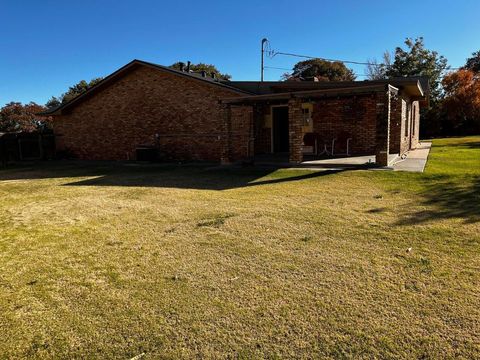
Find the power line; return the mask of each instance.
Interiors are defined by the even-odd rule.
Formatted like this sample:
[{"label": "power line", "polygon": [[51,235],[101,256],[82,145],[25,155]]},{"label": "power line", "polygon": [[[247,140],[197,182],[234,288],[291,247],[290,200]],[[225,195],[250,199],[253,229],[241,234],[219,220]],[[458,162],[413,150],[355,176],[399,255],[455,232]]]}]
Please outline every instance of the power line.
[{"label": "power line", "polygon": [[[288,68],[279,67],[265,66],[263,67],[266,69],[283,70],[289,71],[292,72],[292,69]],[[369,75],[365,74],[360,74],[354,73],[355,76],[365,76],[365,77]]]},{"label": "power line", "polygon": [[[277,55],[281,55],[295,57],[310,59],[318,59],[330,62],[340,62],[346,64],[360,65],[369,66],[381,67],[382,66],[388,68],[394,66],[391,64],[381,64],[369,62],[362,62],[350,60],[345,60],[333,59],[318,57],[307,55],[297,54],[293,53],[276,51],[271,48],[270,41],[267,40],[267,47],[265,52],[270,59],[272,59]],[[292,72],[292,69],[278,67],[264,66],[264,68],[274,69],[279,70],[286,70]],[[450,67],[444,70],[447,71],[453,71],[458,70],[463,68],[461,67]],[[355,73],[354,76],[360,76],[367,77],[370,75],[364,74],[359,74]]]},{"label": "power line", "polygon": [[280,55],[296,57],[311,59],[318,59],[331,62],[340,62],[349,64],[362,65],[382,66],[386,66],[388,67],[393,65],[391,65],[374,63],[366,62],[362,62],[347,60],[330,59],[326,58],[304,55],[291,53],[279,52],[274,51],[272,56],[268,56],[271,58],[275,57],[276,55]]},{"label": "power line", "polygon": [[292,71],[292,69],[288,68],[278,67],[264,66],[264,68],[273,69],[281,70],[285,70]]},{"label": "power line", "polygon": [[[394,65],[385,64],[381,64],[369,62],[362,62],[350,60],[345,60],[333,59],[318,57],[311,56],[292,53],[280,52],[275,51],[271,51],[267,54],[272,60],[276,55],[280,55],[289,56],[302,58],[313,59],[318,59],[331,62],[340,62],[348,64],[360,65],[375,66],[380,66],[391,67]],[[461,69],[461,67],[451,67],[446,70],[457,70]]]}]

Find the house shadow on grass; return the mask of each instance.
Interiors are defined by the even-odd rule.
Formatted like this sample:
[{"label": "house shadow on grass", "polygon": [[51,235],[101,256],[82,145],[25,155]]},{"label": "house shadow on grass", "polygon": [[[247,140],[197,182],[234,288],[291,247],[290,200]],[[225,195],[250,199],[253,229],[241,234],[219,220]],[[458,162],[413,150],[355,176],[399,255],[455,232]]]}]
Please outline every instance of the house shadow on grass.
[{"label": "house shadow on grass", "polygon": [[299,175],[295,172],[288,174],[282,173],[280,177],[275,173],[278,168],[252,168],[204,169],[181,167],[164,171],[117,172],[96,177],[89,179],[72,182],[65,184],[65,186],[119,186],[142,187],[154,187],[187,189],[210,190],[223,190],[288,182],[310,179],[333,174],[339,172],[338,170],[324,171],[310,171]]},{"label": "house shadow on grass", "polygon": [[397,223],[399,225],[409,225],[442,219],[453,219],[451,218],[463,219],[465,223],[475,223],[480,221],[480,177],[465,179],[465,182],[450,182],[436,183],[427,187],[427,190],[422,194],[423,199],[418,203],[426,208],[423,210],[411,213]]},{"label": "house shadow on grass", "polygon": [[203,164],[188,164],[184,165],[170,164],[151,164],[100,162],[54,162],[52,163],[41,163],[30,166],[9,169],[0,172],[0,183],[4,181],[36,179],[66,179],[62,186],[114,186],[180,188],[187,189],[220,190],[280,183],[310,179],[335,174],[342,170],[304,171],[287,171],[277,172],[281,167],[258,167],[254,166],[238,167],[222,167]]}]

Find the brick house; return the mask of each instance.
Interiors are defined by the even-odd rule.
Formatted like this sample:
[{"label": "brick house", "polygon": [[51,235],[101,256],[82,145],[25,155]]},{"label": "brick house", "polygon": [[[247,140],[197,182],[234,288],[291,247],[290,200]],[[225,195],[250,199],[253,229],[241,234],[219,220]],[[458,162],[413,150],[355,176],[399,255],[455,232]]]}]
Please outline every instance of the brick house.
[{"label": "brick house", "polygon": [[402,154],[415,147],[419,140],[420,107],[428,102],[428,81],[423,78],[404,78],[376,81],[340,82],[316,82],[312,81],[260,82],[224,81],[207,75],[175,70],[155,64],[134,60],[110,75],[83,94],[58,108],[43,114],[54,117],[54,130],[57,141],[57,150],[68,150],[81,159],[104,160],[135,160],[137,148],[146,146],[157,150],[164,160],[203,160],[227,163],[254,158],[262,154],[287,154],[290,162],[299,163],[307,156],[375,154],[379,165],[388,165],[390,154]]}]

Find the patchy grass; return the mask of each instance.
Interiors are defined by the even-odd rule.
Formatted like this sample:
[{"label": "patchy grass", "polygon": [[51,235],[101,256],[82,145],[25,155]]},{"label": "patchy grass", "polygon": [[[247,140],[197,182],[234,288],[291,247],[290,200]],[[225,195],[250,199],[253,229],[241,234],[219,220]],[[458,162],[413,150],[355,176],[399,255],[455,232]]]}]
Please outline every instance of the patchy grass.
[{"label": "patchy grass", "polygon": [[129,358],[144,353],[144,358],[230,357],[235,358],[479,358],[480,350],[480,137],[435,140],[425,174],[365,171],[335,172],[254,169],[222,170],[196,166],[186,167],[69,163],[0,170],[0,353],[2,358]]}]

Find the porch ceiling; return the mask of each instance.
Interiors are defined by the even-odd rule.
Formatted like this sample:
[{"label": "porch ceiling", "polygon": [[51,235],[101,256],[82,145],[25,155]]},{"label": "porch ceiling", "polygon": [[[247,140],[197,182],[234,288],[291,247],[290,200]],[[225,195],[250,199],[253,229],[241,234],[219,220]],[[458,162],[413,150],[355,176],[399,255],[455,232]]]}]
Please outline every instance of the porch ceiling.
[{"label": "porch ceiling", "polygon": [[368,94],[385,91],[388,89],[394,92],[398,92],[398,89],[390,85],[368,85],[370,86],[356,87],[355,88],[349,87],[343,88],[325,89],[302,91],[287,92],[271,94],[246,96],[222,99],[221,102],[225,104],[237,105],[246,104],[250,104],[262,101],[277,100],[287,100],[293,98],[323,98],[343,96],[353,96],[361,94]]}]

